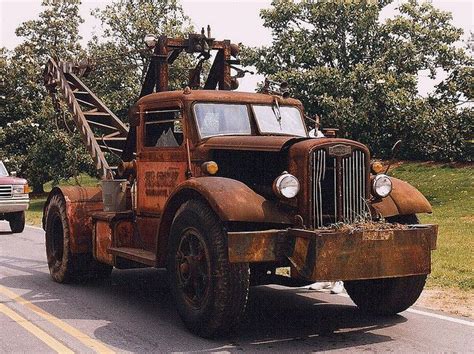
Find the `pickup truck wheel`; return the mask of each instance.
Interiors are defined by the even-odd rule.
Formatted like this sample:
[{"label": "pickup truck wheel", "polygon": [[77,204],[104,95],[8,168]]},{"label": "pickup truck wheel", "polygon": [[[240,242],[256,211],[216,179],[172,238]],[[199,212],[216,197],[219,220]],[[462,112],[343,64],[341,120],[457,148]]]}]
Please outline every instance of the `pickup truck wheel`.
[{"label": "pickup truck wheel", "polygon": [[245,310],[249,288],[249,263],[228,263],[227,237],[221,222],[211,209],[203,202],[193,200],[185,203],[178,211],[171,227],[168,260],[168,267],[172,295],[176,302],[178,313],[188,329],[199,336],[206,337],[213,337],[226,333],[238,324]]},{"label": "pickup truck wheel", "polygon": [[20,212],[16,212],[11,214],[9,219],[9,223],[12,233],[19,233],[23,232],[25,225],[25,213],[26,212],[22,211]]},{"label": "pickup truck wheel", "polygon": [[[405,310],[415,303],[422,291],[426,281],[427,275],[417,275],[415,276],[399,277],[393,278],[364,280],[356,281],[345,281],[344,285],[347,292],[355,304],[362,310],[366,312],[378,315],[393,315]],[[398,215],[393,217],[387,218],[387,222],[405,224],[418,224],[420,219],[414,214],[408,215]]]},{"label": "pickup truck wheel", "polygon": [[82,254],[74,255],[70,252],[69,244],[70,242],[70,232],[68,224],[65,201],[60,195],[54,195],[51,199],[47,207],[46,214],[46,249],[48,266],[53,280],[59,283],[67,283],[81,278],[88,273],[89,264],[87,254],[81,255]]}]

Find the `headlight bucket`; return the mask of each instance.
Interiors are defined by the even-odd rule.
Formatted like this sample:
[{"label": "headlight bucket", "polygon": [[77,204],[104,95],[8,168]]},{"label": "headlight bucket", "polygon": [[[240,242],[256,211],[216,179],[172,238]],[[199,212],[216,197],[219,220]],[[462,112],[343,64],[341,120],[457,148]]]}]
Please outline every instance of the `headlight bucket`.
[{"label": "headlight bucket", "polygon": [[388,176],[384,174],[377,174],[373,180],[372,187],[372,191],[374,195],[381,198],[385,198],[386,197],[391,193],[392,189],[392,182],[389,176]]},{"label": "headlight bucket", "polygon": [[290,174],[285,171],[273,181],[273,191],[279,198],[286,199],[290,199],[295,197],[298,193],[300,189],[300,185],[298,179],[294,176]]}]

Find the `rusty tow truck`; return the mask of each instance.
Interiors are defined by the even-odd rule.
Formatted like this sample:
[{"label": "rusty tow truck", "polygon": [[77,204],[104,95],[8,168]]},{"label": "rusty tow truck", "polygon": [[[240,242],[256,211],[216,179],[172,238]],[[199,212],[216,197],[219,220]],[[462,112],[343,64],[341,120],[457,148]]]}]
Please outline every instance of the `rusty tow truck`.
[{"label": "rusty tow truck", "polygon": [[[101,187],[56,187],[51,191],[44,208],[43,225],[45,232],[48,264],[53,281],[64,283],[80,278],[103,278],[110,275],[113,267],[121,269],[143,267],[167,268],[172,292],[180,316],[188,329],[203,337],[219,336],[237,325],[245,310],[250,285],[273,283],[298,286],[317,281],[343,280],[348,294],[361,310],[380,315],[390,315],[405,310],[416,301],[430,272],[431,252],[436,246],[437,226],[419,224],[416,214],[432,212],[431,206],[424,196],[410,184],[383,174],[378,163],[372,163],[368,148],[361,143],[336,137],[329,131],[326,137],[310,138],[301,103],[267,82],[261,93],[233,92],[244,72],[238,68],[238,47],[227,40],[219,42],[203,32],[183,39],[148,36],[146,40],[152,56],[138,102],[130,109],[129,124],[122,123],[80,79],[90,71],[90,65],[50,59],[45,70],[45,83],[53,98],[65,101],[103,180]],[[199,53],[199,63],[190,71],[188,87],[169,92],[169,67],[181,53]],[[210,51],[216,52],[206,82],[200,83],[202,62],[210,58]],[[113,153],[121,156],[121,161],[115,166],[108,162]],[[290,268],[289,276],[278,275],[276,268]]]}]

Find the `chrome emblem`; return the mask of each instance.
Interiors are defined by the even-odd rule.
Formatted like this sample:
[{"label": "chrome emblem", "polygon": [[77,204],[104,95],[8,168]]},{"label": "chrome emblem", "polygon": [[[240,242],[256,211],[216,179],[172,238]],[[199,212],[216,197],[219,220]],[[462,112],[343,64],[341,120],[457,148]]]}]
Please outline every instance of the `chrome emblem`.
[{"label": "chrome emblem", "polygon": [[351,153],[351,147],[346,145],[339,144],[337,145],[336,145],[329,147],[329,155],[332,156],[336,156],[340,157],[348,155]]}]

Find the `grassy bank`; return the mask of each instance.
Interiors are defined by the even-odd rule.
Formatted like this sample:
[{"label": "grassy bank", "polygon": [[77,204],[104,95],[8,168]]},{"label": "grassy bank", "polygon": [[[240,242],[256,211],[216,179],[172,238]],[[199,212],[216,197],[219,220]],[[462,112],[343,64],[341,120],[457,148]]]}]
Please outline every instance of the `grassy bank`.
[{"label": "grassy bank", "polygon": [[[433,215],[420,215],[421,222],[439,224],[438,248],[433,254],[433,270],[428,282],[429,287],[457,288],[465,290],[474,290],[474,284],[474,167],[461,167],[453,168],[446,165],[419,163],[404,163],[390,171],[392,175],[407,181],[417,187],[429,200],[433,206]],[[41,226],[42,208],[47,196],[38,196],[32,200],[27,216],[27,223]],[[82,185],[96,185],[98,181],[87,176],[82,176],[78,179]],[[62,184],[75,185],[75,179]],[[51,190],[51,184],[45,185],[45,190]]]},{"label": "grassy bank", "polygon": [[435,287],[457,287],[464,290],[474,290],[474,167],[453,168],[446,165],[434,165],[426,163],[404,163],[392,171],[393,176],[408,181],[419,189],[428,199],[433,207],[433,215],[420,215],[421,222],[439,224],[438,248],[433,253],[432,272],[428,282],[428,286]]}]

